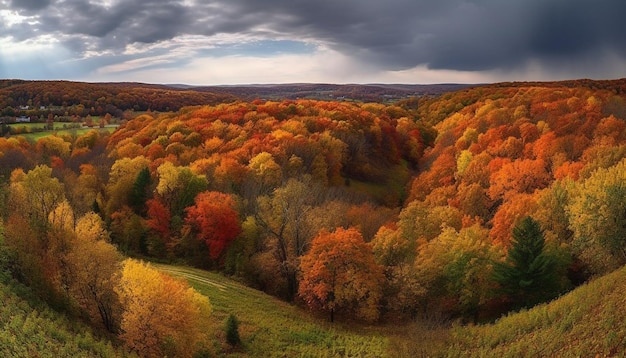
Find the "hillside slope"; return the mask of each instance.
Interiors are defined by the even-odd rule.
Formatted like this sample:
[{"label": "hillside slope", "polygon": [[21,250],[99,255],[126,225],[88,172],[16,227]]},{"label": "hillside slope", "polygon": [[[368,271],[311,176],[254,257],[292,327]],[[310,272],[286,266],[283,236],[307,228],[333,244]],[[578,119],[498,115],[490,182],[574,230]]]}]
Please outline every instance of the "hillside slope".
[{"label": "hillside slope", "polygon": [[123,352],[114,349],[111,343],[94,337],[91,333],[91,329],[82,324],[70,320],[50,308],[36,299],[26,299],[31,295],[29,290],[20,285],[0,281],[0,344],[0,356],[5,357],[115,357],[124,356]]},{"label": "hillside slope", "polygon": [[477,357],[492,356],[498,357],[543,356],[560,357],[577,356],[623,356],[626,350],[626,312],[623,308],[626,303],[626,267],[625,267],[580,287],[556,300],[529,310],[507,316],[490,325],[456,328],[451,332],[450,347],[444,355],[452,357],[461,357],[473,356]]},{"label": "hillside slope", "polygon": [[[374,326],[331,324],[324,319],[313,317],[308,312],[256,290],[247,287],[218,274],[180,266],[157,265],[159,269],[171,275],[184,278],[199,292],[209,297],[213,309],[212,318],[214,325],[216,351],[227,352],[227,356],[276,357],[307,356],[322,357],[348,356],[353,357],[384,357],[388,355],[389,340],[383,328]],[[239,328],[244,348],[230,349],[225,342],[224,322],[230,313],[235,315],[240,322]]]}]

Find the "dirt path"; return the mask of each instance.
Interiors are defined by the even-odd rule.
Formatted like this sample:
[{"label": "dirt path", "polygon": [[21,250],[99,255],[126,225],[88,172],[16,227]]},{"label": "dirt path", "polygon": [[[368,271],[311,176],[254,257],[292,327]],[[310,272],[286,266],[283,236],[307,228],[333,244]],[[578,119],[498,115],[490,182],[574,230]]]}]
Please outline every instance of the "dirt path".
[{"label": "dirt path", "polygon": [[189,272],[184,269],[179,269],[168,266],[157,265],[156,267],[160,270],[164,272],[169,273],[175,276],[183,277],[187,279],[206,284],[210,285],[217,288],[222,291],[226,290],[227,286],[209,279],[198,274],[193,273]]}]

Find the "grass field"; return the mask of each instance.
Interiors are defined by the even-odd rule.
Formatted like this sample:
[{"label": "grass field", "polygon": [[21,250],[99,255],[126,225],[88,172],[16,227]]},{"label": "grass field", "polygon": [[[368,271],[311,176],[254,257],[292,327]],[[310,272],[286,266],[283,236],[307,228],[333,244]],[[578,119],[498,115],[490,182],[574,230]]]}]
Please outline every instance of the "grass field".
[{"label": "grass field", "polygon": [[229,352],[224,343],[223,322],[231,312],[242,322],[241,331],[244,346],[242,350],[224,354],[228,356],[326,357],[534,357],[626,356],[626,294],[626,267],[580,287],[556,300],[529,310],[511,314],[492,324],[446,328],[440,325],[417,322],[411,324],[367,326],[355,323],[330,323],[323,317],[316,317],[309,312],[239,284],[220,275],[195,269],[159,265],[158,268],[175,276],[186,278],[193,287],[210,298],[214,309],[216,351]]},{"label": "grass field", "polygon": [[[103,131],[101,132],[112,133],[118,127],[113,125],[102,128],[97,127],[91,128],[79,128],[63,129],[62,126],[55,125],[54,129],[51,131],[43,131],[39,132],[27,133],[18,134],[18,136],[22,136],[27,139],[34,141],[36,141],[41,138],[51,135],[55,135],[62,136],[69,135],[75,137],[80,136],[92,130]],[[33,126],[30,128],[43,128],[43,125],[40,123],[30,123],[30,125],[36,125],[38,126]]]},{"label": "grass field", "polygon": [[[213,310],[216,352],[225,352],[226,356],[301,357],[394,357],[390,352],[390,339],[386,328],[377,326],[351,325],[327,322],[324,318],[314,317],[311,313],[228,279],[218,274],[194,269],[175,266],[155,265],[159,269],[172,275],[185,278],[199,292],[209,297]],[[225,344],[224,322],[231,312],[240,320],[240,333],[244,347],[239,350],[229,351],[229,347]]]}]

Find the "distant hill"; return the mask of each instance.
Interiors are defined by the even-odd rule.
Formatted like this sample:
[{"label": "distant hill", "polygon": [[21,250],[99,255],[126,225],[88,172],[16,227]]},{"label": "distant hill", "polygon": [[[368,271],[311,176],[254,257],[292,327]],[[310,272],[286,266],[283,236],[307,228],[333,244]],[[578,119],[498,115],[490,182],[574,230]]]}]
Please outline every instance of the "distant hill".
[{"label": "distant hill", "polygon": [[0,115],[9,117],[23,115],[32,116],[63,115],[67,112],[71,115],[85,116],[90,115],[104,115],[108,113],[119,118],[124,110],[144,111],[148,110],[159,111],[175,111],[185,106],[213,104],[236,101],[235,96],[225,93],[213,93],[209,91],[189,90],[161,85],[134,83],[93,83],[62,81],[36,81],[14,80],[0,80]]},{"label": "distant hill", "polygon": [[[229,94],[245,100],[263,99],[268,100],[297,99],[336,100],[352,100],[370,102],[392,102],[408,97],[433,96],[475,86],[464,84],[442,84],[422,85],[400,84],[320,84],[303,83],[296,83],[292,84],[269,84],[249,85],[196,87],[192,89],[216,93]],[[192,88],[182,85],[171,85],[173,86],[188,89]]]}]

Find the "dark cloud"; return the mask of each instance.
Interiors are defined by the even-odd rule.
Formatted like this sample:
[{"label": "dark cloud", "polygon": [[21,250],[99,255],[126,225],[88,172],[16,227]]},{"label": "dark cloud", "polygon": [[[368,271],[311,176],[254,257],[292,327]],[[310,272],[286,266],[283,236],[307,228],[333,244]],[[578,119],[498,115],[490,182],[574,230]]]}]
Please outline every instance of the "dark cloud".
[{"label": "dark cloud", "polygon": [[250,35],[270,39],[300,39],[318,42],[365,62],[387,69],[404,69],[423,64],[434,69],[467,70],[510,70],[522,67],[530,61],[549,64],[564,60],[575,62],[579,57],[584,65],[592,53],[606,53],[626,57],[626,22],[622,18],[626,11],[626,2],[619,0],[343,0],[219,0],[207,1],[157,0],[115,1],[108,7],[96,0],[11,0],[11,7],[38,14],[38,24],[12,28],[12,36],[21,40],[36,33],[50,33],[60,35],[75,51],[98,50],[119,51],[132,43],[153,43],[170,39],[183,34],[208,36],[221,33]]},{"label": "dark cloud", "polygon": [[51,0],[10,0],[10,7],[14,9],[21,10],[40,10],[45,8],[51,4]]}]

